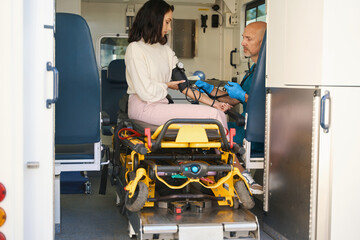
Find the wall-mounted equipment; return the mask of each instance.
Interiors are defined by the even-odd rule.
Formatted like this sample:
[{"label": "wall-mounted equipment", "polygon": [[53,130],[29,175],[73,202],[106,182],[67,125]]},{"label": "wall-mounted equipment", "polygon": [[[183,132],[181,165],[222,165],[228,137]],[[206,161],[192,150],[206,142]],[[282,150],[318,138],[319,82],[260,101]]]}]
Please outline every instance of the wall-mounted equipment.
[{"label": "wall-mounted equipment", "polygon": [[219,25],[219,15],[217,14],[213,14],[211,20],[211,22],[212,20],[211,25],[213,28],[217,28]]},{"label": "wall-mounted equipment", "polygon": [[240,22],[240,18],[239,18],[238,14],[234,13],[225,13],[225,27],[233,27],[238,26],[239,22]]},{"label": "wall-mounted equipment", "polygon": [[133,23],[135,16],[135,6],[133,5],[127,5],[126,12],[126,27],[125,32],[128,33]]},{"label": "wall-mounted equipment", "polygon": [[195,58],[197,51],[197,39],[198,25],[196,24],[196,20],[186,19],[173,19],[172,41],[173,49],[177,57],[182,58]]},{"label": "wall-mounted equipment", "polygon": [[[218,26],[222,26],[224,21],[224,19],[223,14],[218,10],[220,9],[219,5],[215,4],[212,6],[212,10],[218,13],[218,14],[213,14],[212,17],[212,26],[213,28],[217,28]],[[221,22],[219,22],[219,15],[221,16]]]},{"label": "wall-mounted equipment", "polygon": [[201,28],[203,28],[203,32],[205,33],[207,27],[206,23],[208,18],[208,15],[201,15]]}]

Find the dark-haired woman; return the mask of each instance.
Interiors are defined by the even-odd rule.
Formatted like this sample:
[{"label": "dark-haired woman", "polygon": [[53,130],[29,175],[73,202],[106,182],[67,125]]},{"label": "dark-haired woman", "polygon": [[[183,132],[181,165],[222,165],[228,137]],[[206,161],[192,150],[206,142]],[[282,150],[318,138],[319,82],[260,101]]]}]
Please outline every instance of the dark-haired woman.
[{"label": "dark-haired woman", "polygon": [[[167,38],[166,34],[171,30],[172,15],[174,8],[162,0],[150,0],[143,5],[137,14],[135,20],[129,33],[129,44],[127,48],[125,56],[126,72],[126,78],[128,85],[127,93],[129,94],[128,114],[131,119],[135,119],[158,125],[164,124],[167,120],[175,118],[197,118],[216,119],[220,121],[226,130],[227,124],[226,117],[223,111],[229,110],[230,105],[219,102],[214,103],[214,108],[202,105],[182,104],[169,104],[166,97],[168,93],[167,88],[178,89],[178,84],[185,81],[171,81],[172,71],[178,62],[176,55],[167,44]],[[213,100],[202,94],[199,101],[211,106]],[[189,97],[194,98],[192,91],[187,91]],[[200,94],[196,90],[195,94]],[[186,88],[183,92],[185,94]]]}]

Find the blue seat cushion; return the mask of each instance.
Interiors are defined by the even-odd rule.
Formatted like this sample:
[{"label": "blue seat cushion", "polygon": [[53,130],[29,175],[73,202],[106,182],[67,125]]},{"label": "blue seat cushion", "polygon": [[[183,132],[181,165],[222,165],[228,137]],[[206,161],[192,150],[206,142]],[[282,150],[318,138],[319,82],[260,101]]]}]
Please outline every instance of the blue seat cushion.
[{"label": "blue seat cushion", "polygon": [[111,82],[112,83],[120,84],[124,84],[127,89],[126,75],[125,72],[125,63],[124,59],[117,59],[112,61],[111,61],[108,67],[107,76],[107,80]]},{"label": "blue seat cushion", "polygon": [[[253,144],[252,142],[251,151],[250,157],[253,158],[264,158],[264,151],[258,151],[260,150],[255,148],[259,148],[259,147],[255,145],[258,143]],[[263,150],[263,148],[261,149]]]},{"label": "blue seat cushion", "polygon": [[66,145],[62,145],[56,144],[55,147],[55,158],[56,160],[77,159],[94,159],[94,144],[84,144]]},{"label": "blue seat cushion", "polygon": [[56,154],[55,156],[55,160],[62,160],[79,159],[94,159],[94,155],[78,154]]},{"label": "blue seat cushion", "polygon": [[60,175],[60,193],[63,194],[80,194],[85,193],[85,183],[89,180],[86,176],[85,178],[79,171],[77,172],[62,172]]}]

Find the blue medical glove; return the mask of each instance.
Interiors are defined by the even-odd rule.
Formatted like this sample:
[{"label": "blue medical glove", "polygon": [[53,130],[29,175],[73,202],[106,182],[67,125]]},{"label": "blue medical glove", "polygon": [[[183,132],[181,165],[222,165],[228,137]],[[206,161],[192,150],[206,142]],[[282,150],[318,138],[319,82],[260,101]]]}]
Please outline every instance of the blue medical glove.
[{"label": "blue medical glove", "polygon": [[214,86],[201,80],[199,80],[195,82],[195,84],[200,90],[202,92],[201,90],[204,90],[207,94],[211,94],[211,93],[214,88]]},{"label": "blue medical glove", "polygon": [[245,102],[245,95],[246,93],[238,83],[230,82],[229,81],[225,87],[224,87],[228,93],[231,98],[234,98],[240,101]]}]

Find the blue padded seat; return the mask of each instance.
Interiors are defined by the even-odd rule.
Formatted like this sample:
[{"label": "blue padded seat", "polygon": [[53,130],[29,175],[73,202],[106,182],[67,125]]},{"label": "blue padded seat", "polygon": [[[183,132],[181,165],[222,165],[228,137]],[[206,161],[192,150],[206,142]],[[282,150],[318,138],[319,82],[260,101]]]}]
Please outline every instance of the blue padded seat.
[{"label": "blue padded seat", "polygon": [[247,169],[260,169],[264,167],[264,152],[265,130],[265,107],[266,91],[265,84],[266,62],[266,32],[265,32],[260,50],[256,68],[254,74],[251,87],[249,92],[247,105],[246,112],[246,127],[244,141],[244,147],[246,150],[245,157],[244,161]]},{"label": "blue padded seat", "polygon": [[[102,70],[102,83],[101,87],[102,99],[102,111],[106,113],[110,120],[110,126],[102,126],[102,133],[105,135],[112,135],[110,128],[116,125],[120,107],[119,106],[119,101],[128,101],[123,97],[126,95],[128,84],[127,86],[125,71],[125,63],[124,59],[118,59],[111,61],[108,67],[108,70]],[[124,109],[123,112],[127,112]]]},{"label": "blue padded seat", "polygon": [[245,133],[245,137],[249,142],[264,143],[265,125],[265,99],[266,93],[265,84],[266,62],[266,31],[263,38],[262,45],[260,50],[256,68],[252,81],[252,85],[248,96],[247,109],[247,124]]},{"label": "blue padded seat", "polygon": [[81,16],[67,13],[56,13],[56,32],[55,37],[56,45],[56,55],[55,59],[56,67],[59,72],[59,98],[56,104],[55,113],[55,144],[75,144],[94,143],[100,141],[100,84],[95,55],[89,28],[86,22]]},{"label": "blue padded seat", "polygon": [[[100,116],[100,82],[90,30],[84,18],[78,15],[66,13],[56,13],[55,48],[55,65],[59,72],[59,97],[55,107],[55,231],[59,233],[61,220],[60,201],[60,189],[62,184],[62,191],[69,192],[69,190],[64,190],[64,186],[68,188],[74,187],[75,192],[81,193],[81,186],[88,180],[80,174],[80,171],[100,171],[101,151],[100,129],[101,125]],[[70,174],[66,174],[66,172],[77,172]]]}]

